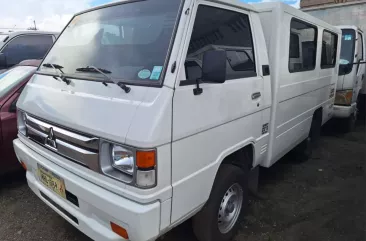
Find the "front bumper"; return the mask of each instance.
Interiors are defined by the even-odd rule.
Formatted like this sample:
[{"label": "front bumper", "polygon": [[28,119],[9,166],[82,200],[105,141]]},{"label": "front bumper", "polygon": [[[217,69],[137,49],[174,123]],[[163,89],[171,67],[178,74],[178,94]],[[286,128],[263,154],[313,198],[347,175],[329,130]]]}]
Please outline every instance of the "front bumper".
[{"label": "front bumper", "polygon": [[344,106],[334,105],[334,113],[333,117],[338,118],[347,118],[351,116],[356,110],[356,103],[354,103],[350,106]]},{"label": "front bumper", "polygon": [[[18,159],[26,164],[27,168],[27,177],[28,185],[37,196],[55,211],[74,226],[91,238],[99,241],[110,241],[125,240],[112,231],[110,227],[110,222],[114,222],[127,230],[130,240],[135,241],[142,241],[155,240],[159,234],[160,216],[160,202],[155,202],[150,204],[144,205],[134,202],[115,194],[80,177],[57,165],[40,155],[18,139],[13,142],[16,155]],[[63,178],[65,182],[66,190],[76,196],[78,201],[78,206],[68,200],[61,197],[46,187],[39,181],[37,173],[37,165],[39,164]]]}]

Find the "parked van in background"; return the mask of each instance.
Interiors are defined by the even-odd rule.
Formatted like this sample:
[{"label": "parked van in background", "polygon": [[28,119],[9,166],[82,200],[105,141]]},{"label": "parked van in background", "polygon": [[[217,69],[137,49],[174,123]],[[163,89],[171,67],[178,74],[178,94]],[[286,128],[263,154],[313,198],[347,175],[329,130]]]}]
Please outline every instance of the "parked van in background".
[{"label": "parked van in background", "polygon": [[0,33],[0,73],[4,72],[7,69],[19,63],[24,60],[31,59],[42,59],[51,47],[58,36],[59,33],[52,32],[34,31],[18,31],[16,32],[4,33]]},{"label": "parked van in background", "polygon": [[38,71],[25,88],[18,102],[18,139],[14,141],[16,155],[26,168],[28,184],[37,196],[74,226],[95,240],[126,240],[141,241],[154,240],[193,215],[193,230],[200,241],[226,241],[232,238],[246,212],[248,201],[248,182],[250,170],[260,166],[269,167],[301,142],[304,151],[308,151],[312,142],[318,138],[321,126],[332,117],[339,62],[341,33],[339,29],[282,3],[261,4],[254,6],[231,0],[149,0],[116,2],[79,13],[72,19],[46,57]]},{"label": "parked van in background", "polygon": [[357,117],[357,102],[363,83],[365,76],[365,70],[364,35],[362,31],[355,26],[338,26],[342,31],[342,40],[340,61],[339,74],[339,78],[337,83],[337,87],[334,110],[334,116],[338,118],[344,118],[346,121],[346,126],[350,131],[354,127]]},{"label": "parked van in background", "polygon": [[[339,1],[335,4],[324,4],[312,7],[308,7],[301,10],[315,17],[323,20],[333,25],[348,25],[343,27],[347,28],[349,26],[356,31],[359,32],[358,30],[362,30],[361,35],[363,38],[363,35],[366,30],[366,22],[363,14],[366,10],[366,5],[364,1]],[[366,111],[366,80],[364,79],[362,88],[358,94],[357,108],[358,116],[365,117]],[[352,128],[354,121],[354,116],[346,118],[342,118],[346,121],[345,126],[348,127],[348,126]],[[352,70],[357,69],[357,63],[353,65]],[[353,92],[352,94],[352,99],[357,97]],[[365,74],[365,72],[361,72],[356,74],[359,75]],[[351,43],[354,39],[352,40],[348,40],[347,44]],[[340,113],[340,109],[335,111]],[[357,39],[357,35],[355,35],[355,39]],[[345,112],[343,108],[341,112]],[[356,53],[358,49],[356,49],[355,52]],[[354,58],[354,60],[360,57]],[[340,114],[334,114],[337,116]],[[365,58],[365,53],[363,57]],[[351,49],[349,53],[351,53]],[[366,70],[364,66],[364,70]]]}]

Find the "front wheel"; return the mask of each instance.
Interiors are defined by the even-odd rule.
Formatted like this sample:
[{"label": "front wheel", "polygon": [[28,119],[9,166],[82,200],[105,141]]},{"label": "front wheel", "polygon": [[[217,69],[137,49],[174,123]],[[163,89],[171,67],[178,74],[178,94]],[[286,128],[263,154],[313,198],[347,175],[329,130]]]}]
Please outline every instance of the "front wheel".
[{"label": "front wheel", "polygon": [[232,165],[222,165],[217,175],[209,200],[204,207],[193,219],[193,229],[199,241],[226,241],[231,240],[236,233],[245,214],[248,204],[248,172],[247,171]]}]

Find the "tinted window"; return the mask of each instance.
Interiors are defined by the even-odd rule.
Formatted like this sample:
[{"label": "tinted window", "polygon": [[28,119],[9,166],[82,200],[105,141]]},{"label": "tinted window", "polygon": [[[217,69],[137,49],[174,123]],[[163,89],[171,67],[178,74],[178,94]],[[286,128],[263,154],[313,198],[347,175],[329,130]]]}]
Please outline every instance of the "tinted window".
[{"label": "tinted window", "polygon": [[3,52],[6,55],[8,67],[15,65],[26,59],[39,59],[43,58],[51,46],[53,42],[52,36],[30,35],[23,35],[12,39],[4,49]]},{"label": "tinted window", "polygon": [[[189,46],[187,58],[194,58],[202,60],[204,52],[214,49],[226,50],[227,56],[227,79],[235,79],[253,76],[256,76],[255,63],[253,51],[253,45],[249,19],[247,15],[222,9],[201,5],[199,5]],[[190,75],[186,78],[190,79]]]},{"label": "tinted window", "polygon": [[300,56],[300,45],[299,38],[298,34],[290,33],[290,58],[299,58]]},{"label": "tinted window", "polygon": [[200,78],[201,78],[202,74],[202,69],[200,65],[197,62],[193,61],[188,61],[185,63],[186,75],[188,80],[196,80]]},{"label": "tinted window", "polygon": [[36,67],[30,66],[19,66],[5,72],[1,74],[0,75],[0,98],[6,95],[12,89],[23,81],[25,77],[29,76],[30,74],[36,70]]},{"label": "tinted window", "polygon": [[328,32],[329,31],[325,31],[323,32],[322,41],[322,47],[321,64],[321,68],[331,68],[335,66],[337,49],[338,37],[336,34]]},{"label": "tinted window", "polygon": [[[296,19],[292,19],[290,29],[291,27],[290,33],[291,32],[289,44],[289,72],[295,72],[311,70],[315,68],[316,60],[317,36],[317,28],[314,26]],[[300,53],[298,55],[298,48]],[[293,36],[296,35],[297,37]]]},{"label": "tinted window", "polygon": [[358,32],[357,44],[358,42],[357,58],[358,60],[362,60],[364,59],[363,56],[364,55],[363,51],[364,53],[363,48],[363,39],[361,34],[359,33]]},{"label": "tinted window", "polygon": [[[97,73],[83,72],[75,70],[84,67],[93,66],[111,71],[109,75],[114,79],[126,82],[146,81],[146,82],[159,84],[159,80],[162,75],[180,6],[181,0],[150,0],[148,1],[132,1],[122,4],[99,9],[76,16],[70,23],[61,35],[45,59],[43,63],[52,63],[64,66],[63,70],[66,75],[76,75],[85,79],[102,78],[104,77]],[[41,71],[54,72],[52,68],[41,67]]]},{"label": "tinted window", "polygon": [[339,75],[343,75],[348,74],[352,71],[353,67],[353,64],[349,64],[354,62],[355,42],[355,31],[352,29],[342,29],[341,51],[340,58]]}]

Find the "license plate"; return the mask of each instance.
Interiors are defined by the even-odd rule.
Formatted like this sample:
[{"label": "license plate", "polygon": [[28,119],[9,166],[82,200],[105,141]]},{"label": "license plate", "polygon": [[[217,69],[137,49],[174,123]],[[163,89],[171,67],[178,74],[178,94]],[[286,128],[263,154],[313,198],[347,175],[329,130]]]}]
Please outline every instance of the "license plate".
[{"label": "license plate", "polygon": [[50,171],[44,167],[38,164],[38,176],[40,181],[47,187],[60,196],[64,198],[66,198],[65,185],[64,180],[57,175]]}]

